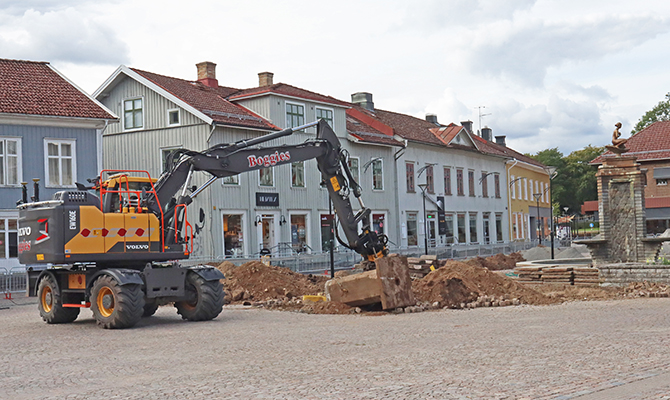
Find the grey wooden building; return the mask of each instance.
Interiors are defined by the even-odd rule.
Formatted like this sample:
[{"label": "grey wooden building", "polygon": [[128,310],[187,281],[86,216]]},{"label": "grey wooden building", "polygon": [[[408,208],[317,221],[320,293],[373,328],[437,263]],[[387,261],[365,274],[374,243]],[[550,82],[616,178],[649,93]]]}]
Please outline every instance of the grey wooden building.
[{"label": "grey wooden building", "polygon": [[47,62],[40,62],[0,59],[0,268],[11,268],[19,265],[17,257],[21,242],[17,229],[18,212],[15,205],[21,197],[21,182],[27,182],[30,188],[29,195],[33,193],[33,179],[39,179],[40,200],[50,199],[56,191],[75,188],[75,182],[85,182],[86,178],[94,178],[102,166],[102,134],[108,125],[117,121],[117,116],[70,81]]},{"label": "grey wooden building", "polygon": [[[94,97],[121,116],[122,122],[107,129],[104,135],[105,154],[103,163],[106,168],[147,170],[155,177],[159,176],[166,155],[176,147],[200,151],[220,143],[228,143],[259,136],[280,129],[297,126],[322,118],[328,121],[351,156],[351,166],[363,186],[363,197],[377,219],[376,229],[385,231],[387,223],[396,224],[395,178],[382,167],[395,165],[393,156],[402,143],[388,136],[349,131],[346,111],[351,105],[333,98],[284,84],[272,82],[272,73],[259,73],[259,87],[242,90],[218,85],[215,73],[215,63],[205,62],[197,65],[198,79],[194,82],[121,66],[94,92]],[[189,215],[197,215],[197,208],[203,208],[207,214],[202,233],[196,241],[194,256],[206,258],[217,257],[255,256],[264,248],[274,253],[320,252],[325,249],[327,237],[325,227],[330,218],[327,192],[320,187],[320,176],[314,160],[268,168],[228,178],[214,184],[189,207]],[[262,145],[296,144],[315,138],[314,129],[309,130]],[[200,173],[195,183],[203,183],[208,175]],[[396,232],[386,232],[394,241]]]}]

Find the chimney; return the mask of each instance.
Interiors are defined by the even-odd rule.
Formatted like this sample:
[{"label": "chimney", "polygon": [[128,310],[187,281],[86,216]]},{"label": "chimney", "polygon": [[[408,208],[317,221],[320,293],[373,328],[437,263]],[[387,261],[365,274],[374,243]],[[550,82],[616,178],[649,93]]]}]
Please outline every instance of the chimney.
[{"label": "chimney", "polygon": [[506,136],[495,136],[495,140],[496,144],[507,147],[506,146]]},{"label": "chimney", "polygon": [[206,61],[196,64],[198,76],[198,82],[199,82],[206,86],[214,88],[218,88],[218,82],[216,78],[216,73],[215,71],[216,67],[216,63]]},{"label": "chimney", "polygon": [[483,127],[481,133],[482,138],[490,142],[491,142],[493,138],[492,133],[492,129],[488,127]]},{"label": "chimney", "polygon": [[262,73],[258,73],[259,79],[259,87],[268,86],[273,85],[273,75],[275,75],[271,72],[260,72]]},{"label": "chimney", "polygon": [[472,134],[472,128],[473,122],[471,121],[461,121],[461,125],[468,131],[468,133]]},{"label": "chimney", "polygon": [[360,106],[370,111],[374,111],[374,104],[372,100],[372,94],[365,92],[358,92],[351,95],[352,103]]},{"label": "chimney", "polygon": [[426,121],[427,121],[436,125],[439,125],[436,114],[432,114],[430,113],[425,115],[427,116],[425,117]]}]

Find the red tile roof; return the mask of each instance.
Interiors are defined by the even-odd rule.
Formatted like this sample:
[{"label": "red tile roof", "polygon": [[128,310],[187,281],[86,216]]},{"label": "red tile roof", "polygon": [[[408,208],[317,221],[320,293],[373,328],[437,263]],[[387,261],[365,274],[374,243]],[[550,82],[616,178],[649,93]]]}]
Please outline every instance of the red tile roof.
[{"label": "red tile roof", "polygon": [[366,115],[370,118],[375,119],[384,125],[392,128],[394,134],[411,141],[440,146],[445,146],[443,142],[434,135],[430,130],[437,127],[435,124],[422,119],[407,115],[393,112],[375,109],[374,112],[353,104],[352,106],[355,110]]},{"label": "red tile roof", "polygon": [[0,113],[94,119],[104,119],[111,120],[116,118],[70,82],[50,67],[48,62],[38,62],[18,60],[0,59]]},{"label": "red tile roof", "polygon": [[272,93],[279,94],[332,104],[347,107],[351,104],[332,97],[313,92],[290,85],[282,83],[278,83],[273,85],[251,88],[237,91],[227,97],[232,101],[239,100],[248,97],[264,94],[270,94]]},{"label": "red tile roof", "polygon": [[430,129],[430,131],[444,142],[444,144],[449,145],[450,143],[463,128],[462,126],[457,125],[451,122],[449,125],[441,127],[435,127]]},{"label": "red tile roof", "polygon": [[488,141],[481,137],[476,135],[471,135],[476,142],[481,151],[491,154],[504,156],[516,159],[523,162],[542,168],[546,168],[546,166],[530,157],[518,152],[513,149],[509,147],[500,145],[496,143]]},{"label": "red tile roof", "polygon": [[[649,161],[670,158],[670,121],[660,121],[652,124],[629,138],[625,146],[629,151],[624,155],[628,156],[631,155],[636,157],[638,161]],[[591,164],[602,164],[603,158],[616,157],[612,152],[606,151],[600,156],[591,161]]]},{"label": "red tile roof", "polygon": [[382,126],[381,123],[375,124],[367,124],[367,119],[362,114],[351,109],[349,109],[346,116],[347,132],[362,142],[403,147],[404,147],[404,143],[395,139],[393,136],[386,133],[387,130],[393,131],[389,127],[378,129],[374,129],[377,127]]},{"label": "red tile roof", "polygon": [[585,214],[588,212],[595,212],[599,210],[598,201],[599,200],[596,200],[592,201],[585,201],[581,206],[581,214]]},{"label": "red tile roof", "polygon": [[280,129],[266,120],[245,108],[230,102],[224,98],[238,89],[223,87],[212,88],[195,81],[189,81],[165,76],[133,68],[130,69],[154,83],[208,116],[218,123],[243,127],[266,129]]}]

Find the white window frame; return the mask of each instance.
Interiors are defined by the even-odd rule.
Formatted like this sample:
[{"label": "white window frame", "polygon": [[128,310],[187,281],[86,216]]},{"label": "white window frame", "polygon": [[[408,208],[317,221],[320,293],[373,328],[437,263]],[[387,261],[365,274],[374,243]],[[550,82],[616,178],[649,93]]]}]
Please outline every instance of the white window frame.
[{"label": "white window frame", "polygon": [[[133,97],[123,99],[121,105],[121,115],[123,126],[123,131],[132,131],[141,130],[145,128],[145,101],[144,96],[139,96]],[[130,128],[126,127],[125,111],[125,101],[132,101],[137,100],[141,100],[142,106],[141,111],[142,109],[142,123],[140,127],[134,127]]]},{"label": "white window frame", "polygon": [[9,229],[9,220],[16,220],[17,224],[16,223],[17,228],[19,227],[18,222],[19,219],[18,212],[0,212],[0,219],[4,220],[4,230],[0,230],[0,232],[5,233],[4,239],[5,241],[4,254],[0,254],[0,267],[8,268],[21,266],[18,262],[18,247],[17,250],[17,257],[10,257],[9,252],[9,233],[17,233],[17,247],[20,242],[18,235],[18,229]]},{"label": "white window frame", "polygon": [[224,258],[226,257],[225,252],[225,232],[223,222],[223,215],[241,215],[241,220],[242,234],[243,235],[242,252],[244,253],[238,256],[248,256],[249,252],[249,240],[251,236],[251,229],[247,223],[247,211],[238,209],[223,209],[220,213],[221,229],[222,237],[221,235],[222,254]]},{"label": "white window frame", "polygon": [[350,160],[356,160],[358,165],[355,176],[353,172],[354,171],[351,171],[354,176],[354,178],[356,181],[356,183],[360,185],[361,184],[360,179],[360,172],[361,167],[360,158],[358,157],[349,157]]},{"label": "white window frame", "polygon": [[285,128],[289,128],[288,120],[287,119],[288,115],[286,109],[286,105],[293,105],[302,106],[303,108],[303,124],[307,123],[306,122],[306,112],[307,108],[305,104],[306,103],[302,103],[290,101],[285,101],[283,113],[284,113],[284,118]]},{"label": "white window frame", "polygon": [[[290,232],[291,221],[291,217],[295,215],[301,216],[305,216],[306,241],[306,245],[308,246],[306,253],[311,254],[312,252],[311,221],[310,219],[311,215],[309,210],[292,210],[288,209],[288,216],[287,223],[289,227],[289,235],[292,235],[292,232]],[[293,237],[289,236],[289,242],[293,243],[292,242],[292,238]]]},{"label": "white window frame", "polygon": [[235,177],[236,178],[236,182],[232,183],[226,183],[225,181],[226,177],[221,178],[221,185],[224,187],[237,187],[241,186],[240,177],[241,174],[238,174],[230,176],[227,178],[231,178]]},{"label": "white window frame", "polygon": [[[180,126],[181,124],[181,113],[179,108],[175,108],[171,109],[167,109],[167,126],[171,127],[174,126]],[[174,112],[176,112],[178,117],[177,119],[178,119],[177,123],[171,123],[170,118],[170,114]]]},{"label": "white window frame", "polygon": [[329,124],[332,129],[334,129],[335,111],[333,108],[331,108],[320,106],[315,106],[315,121],[318,121],[317,110],[319,110],[330,111],[332,114],[332,120],[330,121],[331,123]]},{"label": "white window frame", "polygon": [[[306,162],[304,161],[296,161],[298,162],[293,162],[289,164],[290,166],[289,170],[290,176],[290,187],[293,189],[306,189],[307,185],[306,184]],[[302,171],[303,185],[301,186],[294,186],[292,176],[293,178],[293,165],[296,164],[302,164]]]},{"label": "white window frame", "polygon": [[[77,180],[77,164],[76,139],[50,138],[44,138],[43,143],[44,159],[45,187],[50,188],[71,188],[76,187],[75,183]],[[50,184],[49,179],[49,164],[48,145],[50,144],[58,144],[59,153],[60,153],[61,144],[70,144],[71,148],[72,172],[72,185],[67,185],[60,184],[54,185]],[[59,163],[59,182],[62,182],[62,164]],[[60,160],[65,158],[59,154],[58,159]]]},{"label": "white window frame", "polygon": [[[275,169],[274,167],[265,167],[258,170],[258,178],[259,178],[258,182],[258,186],[262,188],[274,188],[275,186]],[[271,170],[272,178],[272,185],[262,185],[261,183],[261,179],[260,174],[262,169],[267,169],[269,168]]]},{"label": "white window frame", "polygon": [[[371,187],[373,191],[379,192],[384,191],[384,174],[383,159],[378,157],[375,161],[373,157],[371,160],[373,160],[370,166],[371,170]],[[379,189],[375,188],[374,185],[374,165],[377,161],[381,163],[381,188]]]},{"label": "white window frame", "polygon": [[175,146],[170,146],[160,147],[159,152],[159,158],[160,162],[159,171],[162,173],[164,166],[163,157],[163,153],[166,151],[170,151],[183,148],[183,146],[182,145],[179,145]]},{"label": "white window frame", "polygon": [[[0,186],[5,187],[20,187],[23,180],[22,155],[22,137],[1,136],[0,141],[4,142],[3,148],[5,153],[1,155],[2,159],[5,176],[2,177],[4,183],[0,185]],[[6,183],[7,181],[7,162],[8,156],[6,152],[7,150],[7,141],[16,141],[17,152],[16,156],[17,160],[17,182],[13,184]]]},{"label": "white window frame", "polygon": [[516,199],[516,187],[515,176],[513,175],[511,175],[511,184],[512,182],[511,189],[511,199]]}]

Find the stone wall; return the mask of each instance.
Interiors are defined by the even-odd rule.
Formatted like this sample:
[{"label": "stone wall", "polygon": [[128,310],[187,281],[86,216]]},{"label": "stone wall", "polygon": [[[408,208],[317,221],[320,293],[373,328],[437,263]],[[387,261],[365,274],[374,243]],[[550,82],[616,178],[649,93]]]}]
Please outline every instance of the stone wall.
[{"label": "stone wall", "polygon": [[643,282],[645,281],[659,283],[670,284],[670,265],[635,263],[620,263],[616,264],[606,264],[598,266],[600,277],[604,285],[621,286],[625,286],[633,282]]}]

